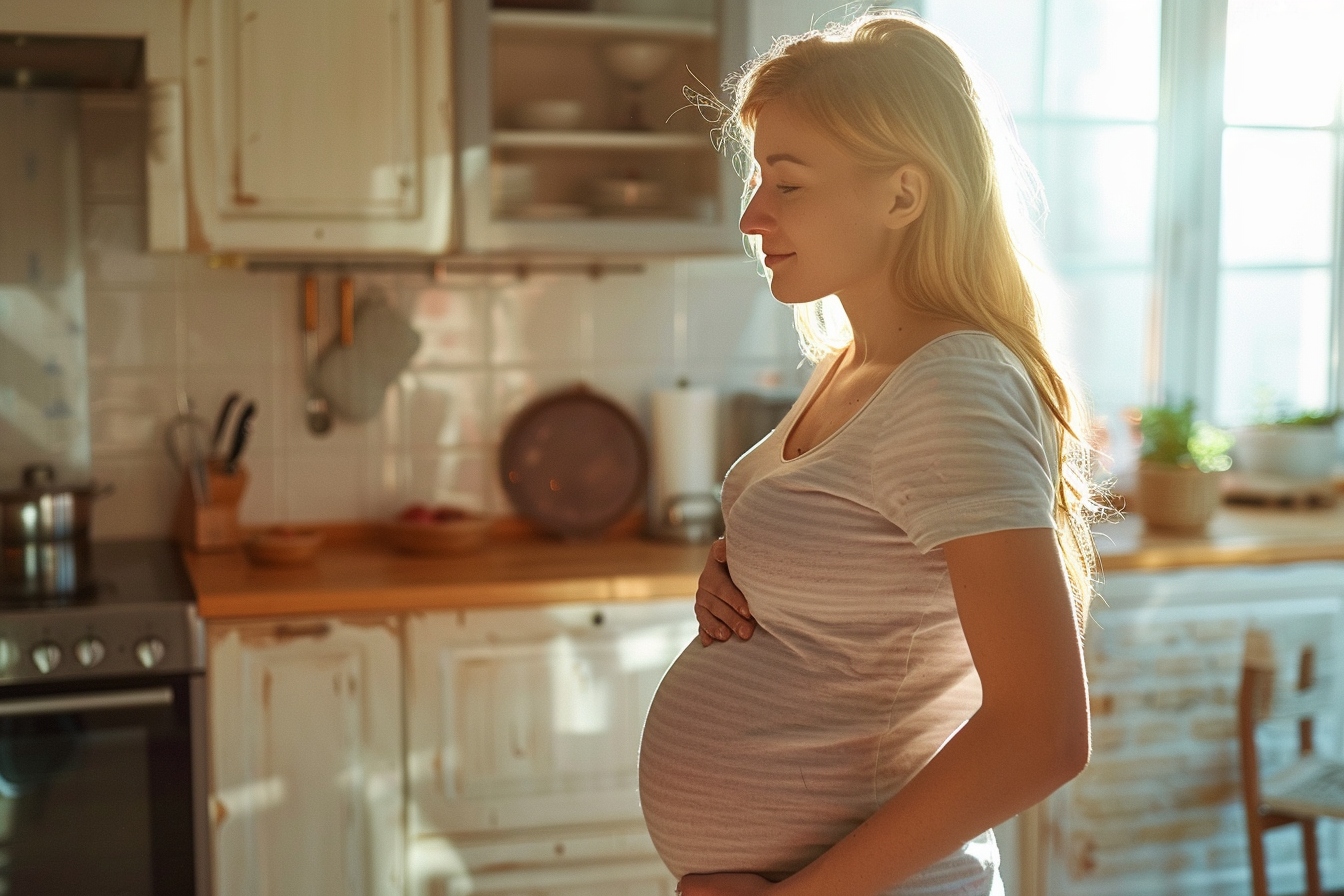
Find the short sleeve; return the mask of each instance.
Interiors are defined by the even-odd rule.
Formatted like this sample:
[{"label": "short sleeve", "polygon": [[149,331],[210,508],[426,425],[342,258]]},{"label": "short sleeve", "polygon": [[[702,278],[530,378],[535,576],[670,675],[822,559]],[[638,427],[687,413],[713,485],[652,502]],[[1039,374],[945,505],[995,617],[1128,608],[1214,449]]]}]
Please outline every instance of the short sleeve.
[{"label": "short sleeve", "polygon": [[913,358],[918,363],[901,377],[885,406],[886,414],[873,452],[872,487],[879,512],[903,530],[922,554],[955,538],[1009,529],[1054,527],[1056,453],[1043,407],[1029,378],[1004,347],[986,337],[972,354],[939,355],[929,359]]}]

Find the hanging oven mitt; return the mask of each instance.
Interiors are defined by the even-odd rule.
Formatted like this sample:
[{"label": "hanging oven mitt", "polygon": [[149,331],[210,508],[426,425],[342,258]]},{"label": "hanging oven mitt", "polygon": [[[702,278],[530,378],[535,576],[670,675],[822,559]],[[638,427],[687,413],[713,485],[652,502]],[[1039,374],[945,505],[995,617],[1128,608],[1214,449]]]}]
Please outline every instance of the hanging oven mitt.
[{"label": "hanging oven mitt", "polygon": [[380,291],[370,290],[361,299],[355,310],[352,342],[348,345],[334,343],[325,350],[317,363],[313,382],[338,416],[353,422],[365,422],[378,414],[388,388],[405,368],[420,346],[421,338],[404,317],[392,308]]}]

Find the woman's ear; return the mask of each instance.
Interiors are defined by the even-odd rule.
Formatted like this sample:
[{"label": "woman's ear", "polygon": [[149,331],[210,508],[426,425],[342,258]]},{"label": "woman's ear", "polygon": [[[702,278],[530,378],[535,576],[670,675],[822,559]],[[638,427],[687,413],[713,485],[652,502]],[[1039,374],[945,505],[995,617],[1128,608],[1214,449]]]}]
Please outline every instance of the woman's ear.
[{"label": "woman's ear", "polygon": [[929,190],[929,180],[925,170],[911,162],[897,168],[888,178],[888,194],[891,198],[890,205],[885,216],[886,227],[893,230],[903,229],[920,217],[927,201]]}]

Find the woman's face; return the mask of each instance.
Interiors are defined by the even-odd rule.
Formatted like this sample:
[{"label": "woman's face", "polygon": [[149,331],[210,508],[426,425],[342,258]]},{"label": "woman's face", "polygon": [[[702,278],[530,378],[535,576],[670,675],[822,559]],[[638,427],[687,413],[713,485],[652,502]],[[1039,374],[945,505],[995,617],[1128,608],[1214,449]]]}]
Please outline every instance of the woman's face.
[{"label": "woman's face", "polygon": [[782,100],[774,100],[761,107],[754,134],[752,196],[739,222],[742,233],[759,238],[774,298],[786,304],[805,303],[831,294],[886,289],[890,265],[901,234],[890,226],[892,192],[888,188],[890,177],[859,166],[835,143]]}]

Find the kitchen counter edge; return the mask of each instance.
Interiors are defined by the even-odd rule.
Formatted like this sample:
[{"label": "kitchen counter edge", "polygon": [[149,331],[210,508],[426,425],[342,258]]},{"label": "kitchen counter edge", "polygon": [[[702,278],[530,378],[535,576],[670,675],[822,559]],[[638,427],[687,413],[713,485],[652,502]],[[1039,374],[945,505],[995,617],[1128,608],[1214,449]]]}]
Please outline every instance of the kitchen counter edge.
[{"label": "kitchen counter edge", "polygon": [[[540,537],[504,538],[474,553],[428,557],[400,555],[387,550],[374,538],[345,526],[311,566],[281,568],[253,567],[240,550],[221,553],[182,552],[202,617],[213,620],[324,615],[389,614],[545,605],[558,603],[639,601],[693,596],[708,546],[661,542],[635,537],[572,543]],[[1102,573],[1167,570],[1198,566],[1254,565],[1344,560],[1344,506],[1299,510],[1222,507],[1203,536],[1164,535],[1146,532],[1141,519],[1132,513],[1119,522],[1095,526]]]}]

